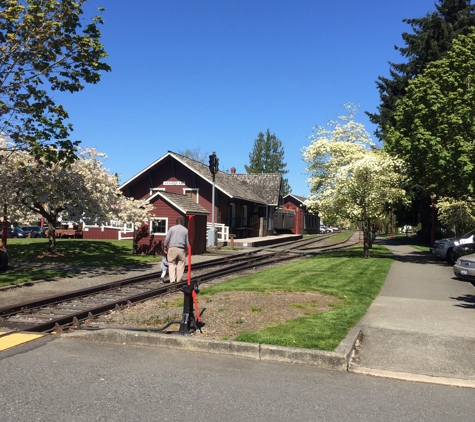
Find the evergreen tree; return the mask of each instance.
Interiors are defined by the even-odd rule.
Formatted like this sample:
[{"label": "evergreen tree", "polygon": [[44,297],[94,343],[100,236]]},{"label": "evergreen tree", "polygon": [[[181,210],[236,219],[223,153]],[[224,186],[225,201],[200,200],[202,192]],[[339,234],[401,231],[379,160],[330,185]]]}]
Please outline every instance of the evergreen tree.
[{"label": "evergreen tree", "polygon": [[409,165],[411,177],[425,190],[427,195],[434,192],[439,196],[446,196],[460,198],[475,191],[475,146],[473,142],[475,138],[475,119],[474,115],[475,97],[475,85],[472,81],[475,76],[475,27],[468,36],[462,35],[453,40],[453,47],[444,58],[428,64],[423,73],[410,81],[405,97],[399,101],[394,114],[396,122],[394,127],[389,128],[385,140],[386,150],[403,159]]},{"label": "evergreen tree", "polygon": [[[249,155],[250,164],[244,166],[247,173],[278,173],[285,174],[289,172],[285,168],[287,164],[283,162],[284,156],[284,150],[281,141],[277,138],[275,134],[271,134],[268,128],[265,134],[261,132],[258,134],[258,138],[254,142],[253,150]],[[283,178],[282,187],[282,194],[284,196],[291,192],[291,189],[287,179]]]},{"label": "evergreen tree", "polygon": [[377,113],[367,113],[372,123],[377,124],[378,128],[375,133],[379,139],[384,140],[389,128],[395,125],[394,113],[397,101],[406,95],[406,89],[410,80],[423,72],[428,63],[443,58],[450,49],[454,38],[461,34],[468,34],[471,27],[475,26],[475,6],[471,4],[471,0],[441,0],[435,6],[437,10],[421,18],[406,19],[402,20],[411,26],[413,33],[403,33],[404,47],[395,47],[408,62],[397,64],[390,62],[390,78],[379,76],[377,83],[381,101]]}]

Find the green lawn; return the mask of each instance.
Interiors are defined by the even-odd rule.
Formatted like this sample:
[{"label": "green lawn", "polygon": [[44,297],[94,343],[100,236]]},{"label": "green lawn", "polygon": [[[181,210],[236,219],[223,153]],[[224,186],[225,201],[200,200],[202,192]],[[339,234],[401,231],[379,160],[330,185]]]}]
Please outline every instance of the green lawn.
[{"label": "green lawn", "polygon": [[329,238],[327,240],[328,243],[337,243],[342,242],[348,239],[354,232],[353,230],[351,231],[346,231],[336,232]]},{"label": "green lawn", "polygon": [[200,295],[208,295],[225,291],[240,291],[244,290],[264,292],[277,291],[310,292],[314,291],[335,296],[341,300],[330,311],[306,316],[257,332],[243,333],[235,340],[323,350],[334,350],[351,329],[366,312],[373,299],[377,296],[393,261],[385,255],[391,252],[381,246],[375,246],[371,253],[372,257],[364,260],[362,247],[355,247],[347,250],[314,256],[298,262],[285,265],[202,289]]},{"label": "green lawn", "polygon": [[[33,269],[23,270],[10,270],[0,273],[0,286],[23,283],[37,280],[71,276],[75,272],[67,267],[72,265],[89,266],[116,267],[133,266],[150,262],[156,262],[161,260],[161,256],[145,255],[132,255],[132,241],[126,240],[93,240],[71,239],[57,239],[58,257],[43,256],[48,244],[48,239],[8,239],[7,250],[12,264],[24,262],[36,264],[53,264],[47,265],[43,268],[39,265],[35,265]],[[64,264],[54,267],[55,263]]]}]

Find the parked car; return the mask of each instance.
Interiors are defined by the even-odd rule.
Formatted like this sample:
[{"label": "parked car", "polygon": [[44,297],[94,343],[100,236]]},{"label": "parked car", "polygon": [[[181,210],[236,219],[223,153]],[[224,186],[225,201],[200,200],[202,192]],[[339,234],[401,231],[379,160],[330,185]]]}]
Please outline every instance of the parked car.
[{"label": "parked car", "polygon": [[462,244],[471,243],[475,243],[475,230],[470,231],[470,232],[459,238],[448,238],[444,239],[436,240],[433,247],[431,247],[431,252],[435,254],[436,258],[446,260],[450,265],[454,265],[455,261],[453,254],[454,248]]},{"label": "parked car", "polygon": [[8,227],[7,230],[7,237],[10,238],[26,238],[27,236],[27,234],[19,227],[13,227],[15,228]]},{"label": "parked car", "polygon": [[475,280],[475,254],[469,254],[458,258],[453,267],[454,275],[458,278],[473,281]]},{"label": "parked car", "polygon": [[41,227],[39,226],[20,226],[20,227],[27,235],[28,236],[32,238],[43,237],[44,237],[44,235]]},{"label": "parked car", "polygon": [[457,246],[455,246],[452,252],[452,259],[456,262],[460,257],[472,254],[475,254],[475,242],[473,243],[469,243],[461,244]]},{"label": "parked car", "polygon": [[326,226],[322,225],[320,227],[320,233],[332,233],[333,231],[334,230]]}]

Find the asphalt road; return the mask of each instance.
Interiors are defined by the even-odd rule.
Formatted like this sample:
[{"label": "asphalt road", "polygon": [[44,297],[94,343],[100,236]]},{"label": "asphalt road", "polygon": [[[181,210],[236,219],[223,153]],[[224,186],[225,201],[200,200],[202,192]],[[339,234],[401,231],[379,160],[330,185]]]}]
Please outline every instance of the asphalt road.
[{"label": "asphalt road", "polygon": [[302,365],[262,362],[234,356],[199,354],[151,347],[127,346],[59,338],[50,336],[0,353],[0,418],[1,422],[62,421],[74,422],[109,421],[274,421],[437,421],[474,420],[473,404],[475,391],[471,389],[386,379],[339,371],[326,370]]}]

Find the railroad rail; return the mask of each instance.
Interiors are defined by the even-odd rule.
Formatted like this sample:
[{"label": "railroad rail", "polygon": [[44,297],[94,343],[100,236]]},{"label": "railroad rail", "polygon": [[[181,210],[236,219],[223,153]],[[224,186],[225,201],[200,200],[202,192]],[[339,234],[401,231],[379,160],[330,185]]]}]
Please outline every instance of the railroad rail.
[{"label": "railroad rail", "polygon": [[[92,321],[100,315],[115,309],[121,309],[125,306],[135,304],[182,288],[188,281],[165,285],[160,282],[160,272],[138,276],[96,286],[52,296],[41,299],[0,308],[0,326],[10,330],[36,332],[61,332],[71,327],[76,327],[85,321]],[[341,242],[331,245],[324,245],[320,244],[330,236],[323,236],[278,245],[279,247],[264,248],[212,260],[205,262],[193,264],[190,278],[192,284],[200,285],[230,274],[235,274],[248,269],[271,265],[294,259],[299,256],[320,253],[349,245],[347,241]],[[358,242],[349,242],[353,244]]]}]

